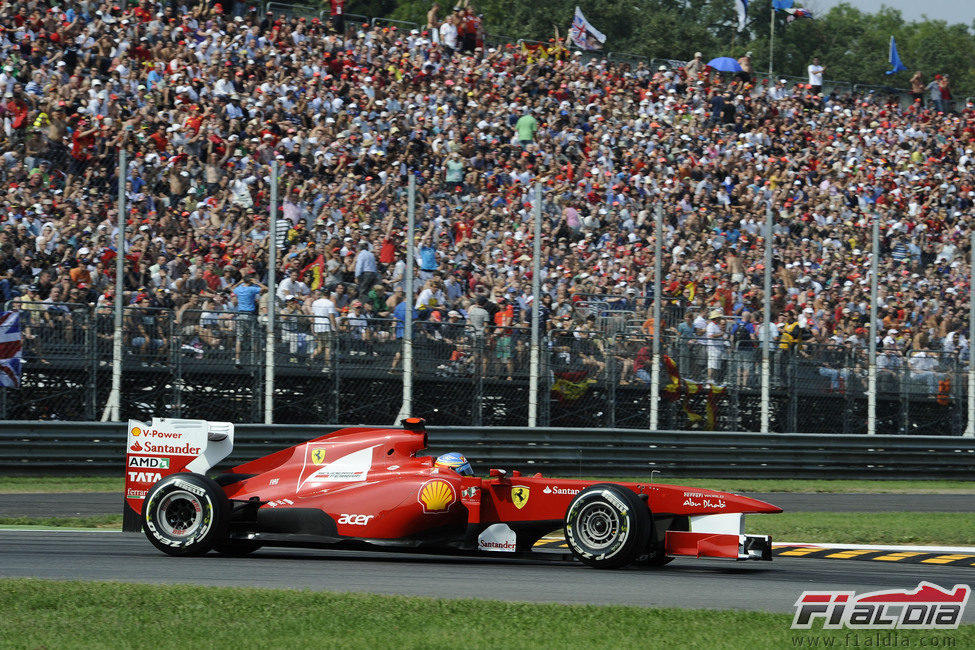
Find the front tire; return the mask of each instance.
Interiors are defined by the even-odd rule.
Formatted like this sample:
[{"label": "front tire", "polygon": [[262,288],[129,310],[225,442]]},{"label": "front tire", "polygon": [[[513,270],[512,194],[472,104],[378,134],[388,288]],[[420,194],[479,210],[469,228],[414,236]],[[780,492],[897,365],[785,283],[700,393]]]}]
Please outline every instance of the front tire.
[{"label": "front tire", "polygon": [[157,483],[149,490],[144,503],[142,515],[145,533],[149,541],[161,551],[174,556],[186,556],[201,555],[209,551],[217,544],[226,540],[229,517],[229,501],[221,488],[213,480],[201,475],[188,473],[169,475]]},{"label": "front tire", "polygon": [[629,489],[613,484],[597,484],[585,489],[576,496],[568,507],[564,526],[565,538],[574,555],[585,564],[598,568],[618,568],[632,563],[644,554],[652,527],[650,512],[645,502]]}]

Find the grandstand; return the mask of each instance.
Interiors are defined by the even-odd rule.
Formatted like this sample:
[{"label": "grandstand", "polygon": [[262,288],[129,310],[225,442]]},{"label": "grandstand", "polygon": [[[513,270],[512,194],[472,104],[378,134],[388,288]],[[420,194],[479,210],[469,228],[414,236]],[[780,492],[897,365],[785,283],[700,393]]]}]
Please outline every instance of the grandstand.
[{"label": "grandstand", "polygon": [[[962,434],[970,422],[967,392],[973,185],[972,105],[911,102],[902,95],[827,83],[822,96],[796,80],[732,77],[671,62],[594,58],[545,44],[529,47],[483,35],[452,54],[426,28],[351,18],[342,34],[330,30],[325,16],[269,13],[194,4],[186,15],[146,1],[125,9],[72,3],[8,3],[0,13],[4,128],[0,136],[6,192],[0,199],[0,292],[10,308],[21,312],[25,360],[22,391],[2,391],[0,417],[97,419],[106,403],[111,365],[118,205],[125,205],[123,411],[135,417],[163,413],[264,421],[263,314],[276,299],[275,422],[391,422],[399,410],[405,303],[417,306],[417,410],[441,423],[522,425],[527,421],[530,305],[538,297],[544,341],[541,423],[564,426],[647,427],[650,408],[646,350],[656,328],[650,305],[660,298],[662,363],[660,427],[759,430],[762,397],[757,343],[772,339],[770,431],[865,433],[870,337],[877,332],[877,432]],[[255,304],[253,322],[238,290],[245,275],[267,283],[270,216],[278,227],[276,283]],[[543,186],[542,294],[531,296],[532,240],[531,187]],[[871,225],[879,223],[878,321],[870,324]],[[654,211],[663,213],[661,296],[653,295]],[[417,259],[416,296],[404,295],[404,250],[412,237]],[[772,210],[772,293],[764,296],[764,223]],[[407,179],[416,181],[416,232],[407,232]],[[272,215],[271,163],[278,169],[277,214]],[[747,312],[755,334],[738,332]]]}]

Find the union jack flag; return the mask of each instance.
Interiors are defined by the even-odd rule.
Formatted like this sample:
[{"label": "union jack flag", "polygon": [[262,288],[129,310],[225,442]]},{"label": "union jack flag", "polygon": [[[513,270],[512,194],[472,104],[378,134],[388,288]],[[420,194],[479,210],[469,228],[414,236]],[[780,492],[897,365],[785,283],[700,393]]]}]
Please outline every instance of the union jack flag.
[{"label": "union jack flag", "polygon": [[20,325],[20,314],[16,312],[0,312],[0,386],[11,388],[20,388],[20,382],[22,366],[22,345]]},{"label": "union jack flag", "polygon": [[580,8],[577,5],[575,12],[572,26],[569,33],[571,39],[575,46],[583,50],[593,50],[602,49],[602,44],[606,41],[606,36],[594,27],[584,16]]}]

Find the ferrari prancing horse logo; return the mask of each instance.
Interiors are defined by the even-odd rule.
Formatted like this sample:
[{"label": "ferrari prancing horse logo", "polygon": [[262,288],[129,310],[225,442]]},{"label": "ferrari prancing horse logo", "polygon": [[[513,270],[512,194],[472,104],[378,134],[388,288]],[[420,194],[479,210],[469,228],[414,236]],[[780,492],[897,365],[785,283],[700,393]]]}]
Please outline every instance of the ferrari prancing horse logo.
[{"label": "ferrari prancing horse logo", "polygon": [[526,505],[529,500],[530,494],[530,488],[525,486],[512,486],[511,491],[511,498],[513,503],[517,509],[521,509]]},{"label": "ferrari prancing horse logo", "polygon": [[314,448],[311,452],[311,458],[312,462],[316,465],[320,465],[324,464],[326,456],[326,450],[323,448]]}]

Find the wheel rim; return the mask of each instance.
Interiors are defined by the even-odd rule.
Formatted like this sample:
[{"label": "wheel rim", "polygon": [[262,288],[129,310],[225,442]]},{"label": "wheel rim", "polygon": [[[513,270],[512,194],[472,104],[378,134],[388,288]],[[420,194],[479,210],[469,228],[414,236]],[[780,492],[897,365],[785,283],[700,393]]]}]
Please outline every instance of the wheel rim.
[{"label": "wheel rim", "polygon": [[618,537],[621,529],[621,522],[619,513],[604,503],[592,503],[583,507],[577,519],[578,524],[576,528],[579,540],[585,545],[593,549],[602,549],[608,547],[614,543]]},{"label": "wheel rim", "polygon": [[203,521],[203,505],[199,497],[187,491],[177,490],[165,496],[158,508],[156,522],[161,531],[166,535],[177,538],[183,538],[191,536],[199,529]]}]

